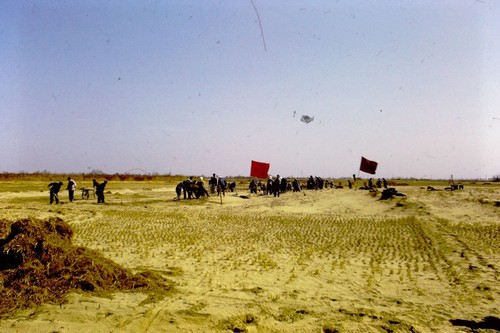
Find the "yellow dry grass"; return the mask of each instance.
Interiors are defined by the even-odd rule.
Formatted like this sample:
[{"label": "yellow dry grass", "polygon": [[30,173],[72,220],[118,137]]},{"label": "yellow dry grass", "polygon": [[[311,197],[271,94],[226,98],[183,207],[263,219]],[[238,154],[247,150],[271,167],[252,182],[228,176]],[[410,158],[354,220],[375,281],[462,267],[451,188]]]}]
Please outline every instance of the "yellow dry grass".
[{"label": "yellow dry grass", "polygon": [[74,229],[74,244],[96,250],[109,259],[135,272],[156,271],[175,283],[173,294],[155,302],[143,302],[147,294],[118,292],[107,298],[83,293],[71,294],[67,303],[60,306],[46,304],[36,308],[17,312],[0,321],[0,332],[65,332],[227,332],[454,332],[487,331],[500,320],[500,209],[493,204],[500,199],[500,186],[473,184],[460,191],[427,191],[424,184],[396,188],[408,196],[382,201],[362,190],[332,189],[285,194],[278,198],[252,195],[246,200],[239,195],[248,195],[245,183],[238,184],[238,193],[227,193],[223,200],[213,196],[207,199],[173,201],[175,183],[152,182],[113,181],[108,184],[105,205],[97,205],[94,200],[83,200],[49,207],[45,182],[25,181],[0,193],[1,217],[12,220],[33,216],[39,218],[60,217]]}]

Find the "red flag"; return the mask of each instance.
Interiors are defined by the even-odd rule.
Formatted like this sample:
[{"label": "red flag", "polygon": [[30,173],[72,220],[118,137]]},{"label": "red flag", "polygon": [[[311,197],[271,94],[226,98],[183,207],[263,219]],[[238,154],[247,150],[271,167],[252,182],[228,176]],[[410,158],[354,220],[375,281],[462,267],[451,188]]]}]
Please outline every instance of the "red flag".
[{"label": "red flag", "polygon": [[270,165],[269,163],[258,162],[253,160],[251,162],[251,170],[250,175],[251,177],[255,177],[263,179],[268,178],[268,172]]},{"label": "red flag", "polygon": [[361,160],[360,171],[362,171],[371,174],[375,174],[378,163],[376,161],[372,161],[362,157]]}]

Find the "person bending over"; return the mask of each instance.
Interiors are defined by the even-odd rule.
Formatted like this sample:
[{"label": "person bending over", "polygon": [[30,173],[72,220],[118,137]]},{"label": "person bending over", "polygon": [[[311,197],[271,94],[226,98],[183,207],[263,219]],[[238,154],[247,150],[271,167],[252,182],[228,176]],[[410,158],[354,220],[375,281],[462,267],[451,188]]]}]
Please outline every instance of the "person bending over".
[{"label": "person bending over", "polygon": [[50,190],[50,204],[52,204],[55,200],[55,204],[59,203],[58,193],[63,184],[63,182],[52,182],[54,183],[50,183],[48,186]]}]

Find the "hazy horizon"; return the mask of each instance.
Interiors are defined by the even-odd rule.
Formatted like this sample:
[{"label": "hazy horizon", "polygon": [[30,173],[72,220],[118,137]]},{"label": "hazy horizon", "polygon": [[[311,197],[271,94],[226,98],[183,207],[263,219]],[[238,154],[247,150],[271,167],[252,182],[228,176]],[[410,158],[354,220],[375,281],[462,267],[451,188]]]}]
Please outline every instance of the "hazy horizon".
[{"label": "hazy horizon", "polygon": [[[187,178],[192,177],[202,177],[207,181],[213,175],[208,173],[196,174],[181,174],[159,173],[149,173],[144,170],[143,171],[135,170],[129,170],[123,173],[116,172],[112,173],[100,172],[100,170],[94,170],[97,172],[53,172],[46,170],[41,171],[27,172],[23,171],[15,172],[0,172],[0,176],[5,174],[20,175],[45,175],[66,177],[71,176],[75,177],[80,176],[108,176],[153,177],[183,177]],[[439,178],[428,178],[406,177],[401,176],[385,177],[360,172],[362,173],[355,173],[356,178],[366,180],[370,178],[376,179],[380,179],[384,178],[388,180],[408,180],[423,181],[427,180],[432,181],[492,181],[497,182],[500,177],[500,173],[487,178],[459,178],[455,177]],[[312,175],[302,176],[281,174],[280,177],[294,179],[292,178],[305,179],[311,176],[320,177],[326,180],[329,179],[335,180],[336,179],[352,179],[352,175],[343,175],[334,177],[317,175],[311,174]],[[256,178],[249,175],[222,175],[221,177],[228,179],[241,178]],[[269,174],[273,179],[276,175]]]}]

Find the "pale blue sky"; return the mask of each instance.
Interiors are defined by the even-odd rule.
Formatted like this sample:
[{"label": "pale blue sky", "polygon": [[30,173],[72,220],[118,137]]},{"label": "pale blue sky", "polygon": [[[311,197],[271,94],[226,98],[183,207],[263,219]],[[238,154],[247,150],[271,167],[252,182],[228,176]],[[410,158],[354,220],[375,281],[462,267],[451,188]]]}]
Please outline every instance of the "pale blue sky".
[{"label": "pale blue sky", "polygon": [[[274,175],[339,177],[357,174],[361,156],[380,162],[376,176],[383,177],[480,178],[500,175],[500,1],[319,1],[313,0],[271,1],[253,0],[262,23],[263,39],[255,10],[250,0],[214,1],[12,1],[0,1],[0,171],[87,172],[96,168],[108,173],[122,173],[139,167],[147,172],[193,175],[249,175],[251,159],[271,163],[270,173]],[[299,121],[301,115],[315,116],[309,125]]]}]

